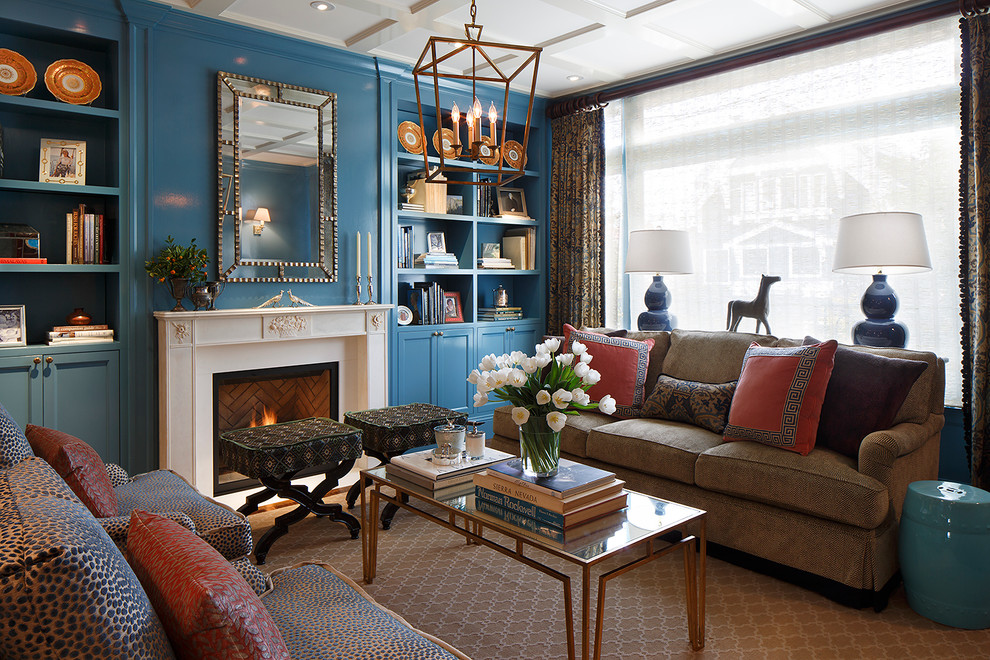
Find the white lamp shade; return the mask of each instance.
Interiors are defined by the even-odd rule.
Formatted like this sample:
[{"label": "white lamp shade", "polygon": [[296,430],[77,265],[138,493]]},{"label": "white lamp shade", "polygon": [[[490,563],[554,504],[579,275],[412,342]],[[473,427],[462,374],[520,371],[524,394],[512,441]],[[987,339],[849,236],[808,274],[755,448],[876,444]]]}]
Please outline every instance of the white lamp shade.
[{"label": "white lamp shade", "polygon": [[271,221],[270,214],[268,209],[264,207],[260,207],[253,212],[250,219],[258,223],[263,223]]},{"label": "white lamp shade", "polygon": [[921,215],[909,212],[879,212],[852,215],[840,219],[833,267],[833,271],[838,273],[871,274],[882,272],[886,274],[916,273],[932,269],[928,246]]},{"label": "white lamp shade", "polygon": [[625,272],[647,272],[661,274],[689,274],[693,272],[693,268],[688,231],[653,229],[632,231],[629,235],[625,264]]}]

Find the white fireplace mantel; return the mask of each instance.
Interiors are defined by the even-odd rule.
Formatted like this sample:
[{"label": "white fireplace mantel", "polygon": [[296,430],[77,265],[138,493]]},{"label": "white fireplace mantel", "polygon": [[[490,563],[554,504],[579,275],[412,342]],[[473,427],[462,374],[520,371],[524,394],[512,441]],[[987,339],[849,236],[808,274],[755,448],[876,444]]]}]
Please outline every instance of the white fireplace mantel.
[{"label": "white fireplace mantel", "polygon": [[154,312],[158,323],[159,443],[160,467],[174,470],[204,494],[213,496],[214,419],[213,374],[237,371],[330,362],[339,363],[339,412],[387,406],[388,374],[387,324],[392,306],[373,304],[174,312]]}]

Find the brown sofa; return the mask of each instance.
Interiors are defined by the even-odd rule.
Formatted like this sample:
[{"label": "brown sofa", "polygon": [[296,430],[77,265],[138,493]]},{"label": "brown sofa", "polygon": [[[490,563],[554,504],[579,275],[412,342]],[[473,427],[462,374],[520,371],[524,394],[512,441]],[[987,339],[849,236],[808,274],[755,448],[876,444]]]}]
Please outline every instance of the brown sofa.
[{"label": "brown sofa", "polygon": [[[690,424],[650,418],[618,419],[593,411],[569,417],[561,438],[561,456],[616,472],[630,489],[702,508],[709,512],[707,532],[715,554],[808,586],[848,605],[883,607],[890,589],[897,584],[897,526],[907,485],[912,481],[937,478],[940,432],[943,425],[944,363],[933,353],[894,349],[854,348],[886,356],[923,361],[929,365],[913,386],[890,427],[864,437],[857,460],[819,446],[806,456],[753,442],[724,442],[721,436]],[[801,341],[740,333],[675,330],[671,332],[629,333],[630,339],[654,338],[645,390],[650,393],[660,373],[684,380],[720,383],[738,379],[745,351],[753,340],[767,346],[796,346]],[[492,447],[518,454],[518,431],[506,406],[495,410]]]}]

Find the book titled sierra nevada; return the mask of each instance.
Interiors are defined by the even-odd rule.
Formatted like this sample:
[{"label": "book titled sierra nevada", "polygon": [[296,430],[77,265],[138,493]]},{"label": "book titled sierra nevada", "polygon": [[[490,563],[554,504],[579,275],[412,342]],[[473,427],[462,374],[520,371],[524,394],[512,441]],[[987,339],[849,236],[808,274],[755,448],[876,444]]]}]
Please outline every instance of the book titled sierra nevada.
[{"label": "book titled sierra nevada", "polygon": [[520,461],[516,459],[487,466],[489,474],[526,486],[557,498],[565,498],[585,490],[606,484],[615,479],[615,473],[560,458],[557,474],[551,477],[531,477],[524,474]]}]

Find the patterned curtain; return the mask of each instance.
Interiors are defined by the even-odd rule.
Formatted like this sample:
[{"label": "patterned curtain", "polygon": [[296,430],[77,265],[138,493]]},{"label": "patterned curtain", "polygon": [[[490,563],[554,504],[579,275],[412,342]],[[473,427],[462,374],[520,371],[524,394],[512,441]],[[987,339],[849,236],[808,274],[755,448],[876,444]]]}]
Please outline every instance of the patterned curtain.
[{"label": "patterned curtain", "polygon": [[990,277],[990,184],[983,175],[990,172],[990,98],[986,104],[981,103],[981,94],[990,91],[990,17],[984,13],[963,18],[960,22],[962,41],[961,115],[962,121],[960,191],[960,243],[961,257],[960,276],[962,327],[963,410],[967,452],[970,460],[972,485],[986,489],[990,486],[990,449],[987,444],[990,397]]},{"label": "patterned curtain", "polygon": [[604,174],[605,164],[603,111],[599,108],[553,119],[551,124],[552,134],[550,201],[548,228],[549,270],[547,331],[552,334],[562,334],[562,324],[597,327],[604,325],[604,283],[603,270],[604,248]]}]

